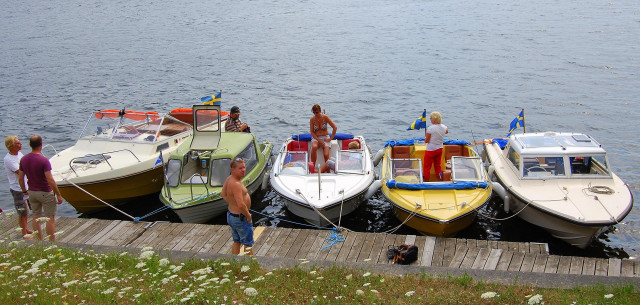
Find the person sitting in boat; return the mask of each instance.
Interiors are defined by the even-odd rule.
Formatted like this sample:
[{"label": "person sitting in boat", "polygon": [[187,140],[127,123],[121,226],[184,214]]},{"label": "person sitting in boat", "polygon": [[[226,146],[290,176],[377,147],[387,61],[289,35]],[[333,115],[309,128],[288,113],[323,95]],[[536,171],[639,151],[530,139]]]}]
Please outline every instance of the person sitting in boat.
[{"label": "person sitting in boat", "polygon": [[238,106],[233,106],[230,111],[229,118],[230,119],[226,120],[225,127],[225,131],[230,132],[250,132],[250,127],[245,123],[244,123],[240,120],[240,116],[241,112]]},{"label": "person sitting in boat", "polygon": [[[361,160],[362,156],[361,154],[349,153],[348,158],[340,160],[340,169],[352,170],[356,170],[361,168]],[[326,172],[335,171],[335,160],[332,156],[326,164],[321,168],[321,172]],[[355,141],[349,143],[348,148],[350,150],[356,150],[360,149],[360,143]]]},{"label": "person sitting in boat", "polygon": [[[337,132],[337,125],[326,115],[321,113],[321,107],[316,103],[312,108],[313,115],[310,119],[310,133],[312,137],[312,141],[311,160],[312,164],[316,164],[317,157],[316,153],[319,148],[323,149],[324,163],[321,169],[326,169],[327,163],[329,159],[330,149],[330,143],[334,138]],[[329,136],[328,125],[332,127],[332,132]]]},{"label": "person sitting in boat", "polygon": [[441,162],[443,147],[444,135],[449,133],[447,126],[441,123],[442,117],[440,113],[435,111],[430,114],[430,118],[432,125],[429,126],[426,131],[425,143],[427,143],[426,149],[424,157],[423,176],[425,181],[429,181],[431,168],[433,163],[436,176],[438,180],[442,180],[442,173]]}]

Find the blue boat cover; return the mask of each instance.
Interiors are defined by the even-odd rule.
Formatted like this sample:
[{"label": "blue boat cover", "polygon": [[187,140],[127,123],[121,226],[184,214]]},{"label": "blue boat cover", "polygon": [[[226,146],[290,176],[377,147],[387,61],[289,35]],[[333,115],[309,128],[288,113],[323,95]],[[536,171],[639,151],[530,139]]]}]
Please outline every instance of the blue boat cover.
[{"label": "blue boat cover", "polygon": [[463,181],[452,183],[400,183],[393,180],[388,180],[386,184],[388,188],[404,189],[409,190],[457,190],[472,189],[481,188],[485,189],[489,186],[487,182],[479,182]]},{"label": "blue boat cover", "polygon": [[[413,145],[415,140],[424,142],[424,137],[421,137],[417,138],[402,140],[392,140],[385,142],[384,147],[400,145],[401,146]],[[467,141],[463,140],[456,140],[444,139],[444,144],[447,145],[471,145],[471,143]]]},{"label": "blue boat cover", "polygon": [[498,144],[501,149],[505,149],[504,148],[507,144],[508,143],[508,139],[505,139],[497,138],[492,140],[492,144],[494,143]]},{"label": "blue boat cover", "polygon": [[[310,133],[303,133],[305,134],[293,135],[292,138],[293,140],[302,141],[311,141],[312,137]],[[334,139],[340,140],[353,139],[353,135],[344,133],[336,133]]]}]

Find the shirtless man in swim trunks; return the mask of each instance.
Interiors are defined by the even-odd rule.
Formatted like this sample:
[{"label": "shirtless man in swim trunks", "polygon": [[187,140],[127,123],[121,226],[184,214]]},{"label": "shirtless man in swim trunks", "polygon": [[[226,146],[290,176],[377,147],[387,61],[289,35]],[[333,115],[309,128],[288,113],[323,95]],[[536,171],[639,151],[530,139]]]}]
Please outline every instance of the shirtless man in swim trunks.
[{"label": "shirtless man in swim trunks", "polygon": [[[330,141],[333,140],[337,132],[337,127],[333,121],[326,115],[321,113],[321,107],[316,103],[312,108],[313,115],[310,120],[310,133],[312,137],[311,163],[315,164],[317,157],[316,153],[319,147],[323,148],[324,164],[321,168],[326,168],[326,163],[329,159],[330,149]],[[328,125],[332,126],[332,134],[329,136]]]},{"label": "shirtless man in swim trunks", "polygon": [[221,191],[221,195],[228,204],[227,221],[230,226],[233,240],[232,253],[237,256],[240,252],[241,245],[244,245],[244,253],[248,255],[253,255],[252,247],[254,243],[253,234],[253,230],[251,214],[249,210],[251,206],[251,199],[246,188],[241,180],[244,176],[246,170],[244,161],[240,158],[234,158],[231,163],[231,174],[226,180]]}]

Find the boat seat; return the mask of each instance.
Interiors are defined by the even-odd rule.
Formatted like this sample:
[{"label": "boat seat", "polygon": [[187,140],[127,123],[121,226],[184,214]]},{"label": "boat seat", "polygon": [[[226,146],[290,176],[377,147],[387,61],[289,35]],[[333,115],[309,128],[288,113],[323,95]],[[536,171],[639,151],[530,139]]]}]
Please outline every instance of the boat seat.
[{"label": "boat seat", "polygon": [[468,156],[468,153],[466,148],[462,145],[445,145],[444,151],[445,159],[446,160],[450,160],[452,156]]},{"label": "boat seat", "polygon": [[407,159],[411,158],[411,147],[409,146],[401,146],[397,145],[392,148],[392,158],[395,159]]},{"label": "boat seat", "polygon": [[360,149],[362,149],[362,146],[359,140],[357,139],[347,139],[345,140],[341,140],[342,144],[342,150],[349,150],[349,144],[352,142],[358,142]]},{"label": "boat seat", "polygon": [[308,151],[308,142],[306,141],[294,141],[296,140],[292,141],[288,144],[287,149],[289,151]]}]

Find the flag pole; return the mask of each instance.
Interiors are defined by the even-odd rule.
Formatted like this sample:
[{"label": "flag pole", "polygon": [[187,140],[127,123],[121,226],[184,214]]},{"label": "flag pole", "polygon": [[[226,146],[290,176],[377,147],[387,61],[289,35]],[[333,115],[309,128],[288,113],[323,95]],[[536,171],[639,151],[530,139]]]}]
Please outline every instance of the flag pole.
[{"label": "flag pole", "polygon": [[[425,107],[423,112],[425,115],[425,130],[424,128],[425,132],[425,141],[426,139],[427,133],[427,129],[426,114],[427,116],[426,112],[426,108]],[[426,142],[425,143],[426,145]]]},{"label": "flag pole", "polygon": [[523,133],[526,133],[526,126],[525,119],[524,108],[522,108],[522,114],[523,120],[522,118],[523,126]]}]

